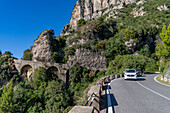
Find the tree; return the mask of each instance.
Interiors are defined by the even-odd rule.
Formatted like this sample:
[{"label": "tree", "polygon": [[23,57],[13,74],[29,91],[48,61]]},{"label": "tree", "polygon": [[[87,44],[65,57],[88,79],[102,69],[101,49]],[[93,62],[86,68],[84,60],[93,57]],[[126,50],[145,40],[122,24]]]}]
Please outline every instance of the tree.
[{"label": "tree", "polygon": [[28,49],[24,51],[23,60],[30,60],[31,62],[33,55],[31,52],[31,49]]},{"label": "tree", "polygon": [[146,44],[140,51],[137,51],[138,53],[145,56],[150,57],[151,55],[150,47]]},{"label": "tree", "polygon": [[8,87],[4,87],[2,95],[0,98],[0,112],[6,112],[4,113],[9,112],[13,113],[14,111],[14,109],[13,102],[14,104],[13,99],[13,79],[11,79],[7,86]]},{"label": "tree", "polygon": [[45,107],[45,112],[56,113],[54,112],[60,113],[64,112],[64,109],[68,107],[67,106],[71,105],[72,103],[72,99],[69,98],[72,98],[70,94],[69,90],[66,90],[62,81],[55,80],[57,81],[51,80],[53,81],[48,82],[48,86],[45,88],[45,92],[44,95],[46,104]]},{"label": "tree", "polygon": [[75,83],[77,83],[81,81],[82,75],[82,69],[78,63],[76,64],[74,64],[69,70],[70,78],[70,82]]},{"label": "tree", "polygon": [[110,62],[106,73],[107,75],[118,74],[123,74],[123,72],[125,69],[129,69],[132,68],[138,70],[140,70],[142,72],[146,71],[147,72],[154,72],[156,70],[157,72],[158,68],[156,65],[156,61],[154,59],[150,59],[144,56],[140,56],[126,55],[119,55],[121,56],[116,56],[114,60]]},{"label": "tree", "polygon": [[160,37],[162,41],[162,43],[159,43],[156,48],[157,50],[157,55],[162,59],[160,60],[164,61],[169,58],[170,58],[170,23],[168,27],[167,30],[165,25],[162,29],[162,33],[160,33]]},{"label": "tree", "polygon": [[48,80],[48,76],[47,71],[44,67],[40,67],[36,69],[35,69],[34,73],[33,80],[31,81],[34,88],[37,89],[41,84],[41,82],[47,82]]},{"label": "tree", "polygon": [[107,63],[108,63],[115,58],[116,55],[122,55],[128,53],[128,48],[126,47],[124,42],[122,38],[112,38],[114,37],[111,38],[106,42],[105,47],[106,48],[105,53],[107,59]]},{"label": "tree", "polygon": [[32,102],[31,104],[30,101],[28,101],[31,97],[33,94],[33,90],[28,86],[30,85],[25,83],[27,82],[21,82],[16,86],[17,88],[14,93],[14,98],[12,98],[16,101],[14,102],[15,110],[16,112],[20,112],[22,113],[28,110],[29,106],[31,106]]},{"label": "tree", "polygon": [[13,55],[10,51],[6,51],[4,54],[10,57]]}]

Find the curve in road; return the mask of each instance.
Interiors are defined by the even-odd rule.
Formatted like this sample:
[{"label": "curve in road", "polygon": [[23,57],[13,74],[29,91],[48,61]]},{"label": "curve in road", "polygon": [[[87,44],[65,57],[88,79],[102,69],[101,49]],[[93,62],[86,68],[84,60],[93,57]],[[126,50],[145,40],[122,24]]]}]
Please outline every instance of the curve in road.
[{"label": "curve in road", "polygon": [[111,82],[110,87],[110,94],[112,103],[113,111],[115,113],[170,113],[170,88],[162,85],[154,81],[154,76],[155,78],[156,74],[148,74],[141,77],[139,77],[137,81],[132,80],[116,79]]}]

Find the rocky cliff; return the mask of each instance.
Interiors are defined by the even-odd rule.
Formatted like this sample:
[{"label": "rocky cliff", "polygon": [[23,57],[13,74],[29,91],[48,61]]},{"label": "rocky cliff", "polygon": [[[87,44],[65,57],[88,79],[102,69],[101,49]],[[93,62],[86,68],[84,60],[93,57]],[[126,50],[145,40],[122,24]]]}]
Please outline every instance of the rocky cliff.
[{"label": "rocky cliff", "polygon": [[106,60],[104,52],[99,53],[95,52],[91,52],[91,51],[87,49],[82,48],[80,49],[76,49],[75,55],[73,56],[69,56],[68,63],[71,66],[78,62],[82,67],[86,67],[87,69],[95,71],[99,70],[102,71],[106,71],[107,67],[106,66]]},{"label": "rocky cliff", "polygon": [[97,18],[103,15],[113,9],[119,9],[123,7],[125,3],[126,4],[131,3],[137,1],[135,0],[78,0],[72,12],[72,16],[70,22],[70,28],[72,29],[76,29],[77,27],[77,23],[80,19],[89,20],[93,18]]},{"label": "rocky cliff", "polygon": [[46,30],[42,32],[34,42],[34,44],[32,50],[33,58],[31,59],[35,62],[38,61],[45,62],[49,62],[51,61],[52,51],[52,46],[54,31],[52,30]]}]

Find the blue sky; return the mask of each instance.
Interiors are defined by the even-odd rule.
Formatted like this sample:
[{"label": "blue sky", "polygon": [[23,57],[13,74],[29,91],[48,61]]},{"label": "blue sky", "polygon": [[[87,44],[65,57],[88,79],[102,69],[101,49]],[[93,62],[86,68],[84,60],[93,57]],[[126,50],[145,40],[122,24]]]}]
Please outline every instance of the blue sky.
[{"label": "blue sky", "polygon": [[42,31],[47,29],[51,29],[51,28],[55,30],[55,36],[58,36],[61,32],[64,26],[65,25],[70,22],[71,14],[75,4],[77,0],[0,0],[0,49],[3,53],[6,51],[10,51],[14,54],[12,55],[18,58],[18,59],[22,58],[24,50],[28,49],[29,47],[33,45],[34,41],[37,37]]}]

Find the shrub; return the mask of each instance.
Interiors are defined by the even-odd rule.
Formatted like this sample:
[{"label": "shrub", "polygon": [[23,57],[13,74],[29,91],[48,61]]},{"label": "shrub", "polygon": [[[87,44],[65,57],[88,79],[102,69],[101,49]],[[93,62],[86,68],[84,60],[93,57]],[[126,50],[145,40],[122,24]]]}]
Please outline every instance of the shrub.
[{"label": "shrub", "polygon": [[134,39],[135,38],[135,34],[134,31],[126,29],[124,31],[124,39],[127,41],[131,39]]},{"label": "shrub", "polygon": [[90,42],[92,46],[93,45],[95,45],[99,42],[97,41],[99,40],[95,39]]},{"label": "shrub", "polygon": [[102,40],[100,41],[96,44],[96,48],[99,49],[105,49],[105,43],[108,41],[106,40]]},{"label": "shrub", "polygon": [[86,21],[84,19],[80,19],[77,24],[78,27],[80,27],[86,24]]},{"label": "shrub", "polygon": [[136,52],[139,53],[141,55],[148,56],[146,57],[151,57],[151,53],[150,48],[148,45],[145,45],[144,48],[143,48],[139,51]]},{"label": "shrub", "polygon": [[73,47],[69,47],[65,49],[65,54],[66,56],[70,55],[74,55],[75,53],[75,49]]},{"label": "shrub", "polygon": [[31,49],[28,49],[24,51],[23,60],[27,60],[31,61],[33,56],[32,52],[31,54]]},{"label": "shrub", "polygon": [[91,70],[88,76],[91,77],[89,78],[95,77],[95,73],[92,71]]},{"label": "shrub", "polygon": [[105,53],[107,60],[107,64],[112,60],[114,59],[116,55],[123,55],[128,53],[128,49],[125,45],[124,40],[123,42],[122,38],[116,38],[116,39],[112,37],[113,38],[110,38],[105,44],[105,46],[106,50],[105,48]]}]

